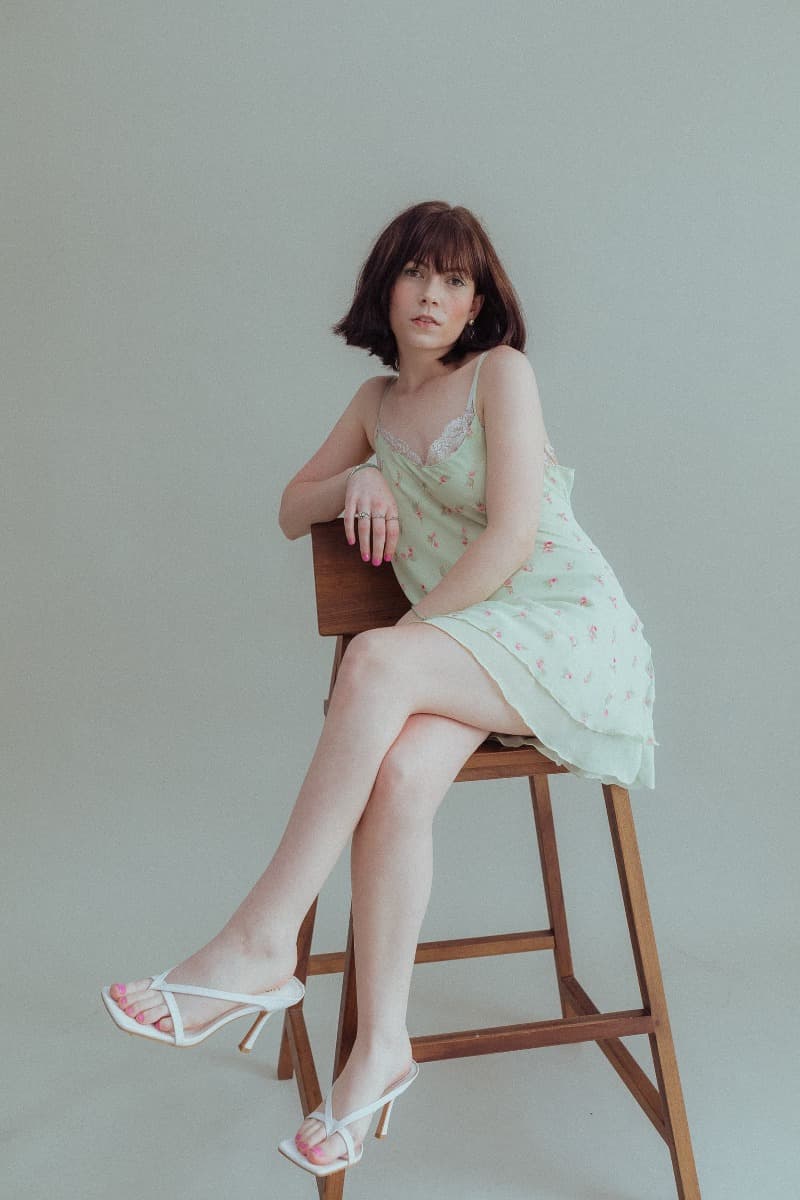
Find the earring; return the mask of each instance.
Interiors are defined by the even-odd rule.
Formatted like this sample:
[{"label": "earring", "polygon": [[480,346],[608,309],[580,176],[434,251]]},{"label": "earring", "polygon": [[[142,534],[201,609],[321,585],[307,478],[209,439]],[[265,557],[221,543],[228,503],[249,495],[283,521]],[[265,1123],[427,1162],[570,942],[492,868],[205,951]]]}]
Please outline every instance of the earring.
[{"label": "earring", "polygon": [[474,319],[471,319],[464,328],[462,332],[463,339],[468,342],[472,342],[475,336],[474,323]]}]

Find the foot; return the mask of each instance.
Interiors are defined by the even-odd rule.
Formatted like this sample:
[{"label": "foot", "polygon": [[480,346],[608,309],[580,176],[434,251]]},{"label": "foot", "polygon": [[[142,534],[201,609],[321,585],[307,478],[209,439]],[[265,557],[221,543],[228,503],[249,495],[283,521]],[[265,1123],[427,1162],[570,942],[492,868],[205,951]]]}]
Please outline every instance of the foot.
[{"label": "foot", "polygon": [[[332,1111],[334,1119],[340,1119],[348,1113],[375,1101],[408,1072],[412,1061],[411,1045],[407,1035],[388,1044],[361,1049],[357,1039],[346,1065],[334,1084],[332,1098]],[[324,1125],[320,1120],[308,1117],[302,1124],[295,1137],[296,1147],[313,1163],[320,1166],[347,1154],[343,1138],[337,1133],[326,1139]],[[362,1144],[375,1117],[374,1113],[348,1126],[357,1151]]]},{"label": "foot", "polygon": [[[166,982],[189,984],[248,994],[259,994],[281,986],[292,977],[296,964],[296,947],[269,954],[248,952],[223,933],[198,952],[185,960],[169,972]],[[149,1024],[166,1033],[174,1033],[173,1024],[161,992],[150,990],[151,977],[144,979],[110,986],[110,994],[121,1009],[141,1024]],[[237,1006],[228,1002],[187,995],[175,996],[187,1034],[196,1032]]]}]

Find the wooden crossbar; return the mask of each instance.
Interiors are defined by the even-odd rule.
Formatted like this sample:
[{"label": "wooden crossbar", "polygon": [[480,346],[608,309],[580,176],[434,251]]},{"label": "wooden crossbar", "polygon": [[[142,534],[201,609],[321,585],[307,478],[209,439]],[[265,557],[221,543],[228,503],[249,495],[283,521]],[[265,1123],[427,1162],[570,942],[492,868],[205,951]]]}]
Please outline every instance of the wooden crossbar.
[{"label": "wooden crossbar", "polygon": [[436,1061],[450,1058],[560,1045],[645,1034],[653,1031],[654,1023],[652,1018],[643,1008],[598,1015],[547,1020],[416,1037],[411,1039],[413,1057],[418,1061]]},{"label": "wooden crossbar", "polygon": [[[554,950],[553,930],[542,930],[425,942],[418,945],[415,957],[415,964],[428,963],[480,957],[485,957],[540,950]],[[343,972],[345,958],[345,951],[312,954],[309,958],[308,975],[322,975]]]}]

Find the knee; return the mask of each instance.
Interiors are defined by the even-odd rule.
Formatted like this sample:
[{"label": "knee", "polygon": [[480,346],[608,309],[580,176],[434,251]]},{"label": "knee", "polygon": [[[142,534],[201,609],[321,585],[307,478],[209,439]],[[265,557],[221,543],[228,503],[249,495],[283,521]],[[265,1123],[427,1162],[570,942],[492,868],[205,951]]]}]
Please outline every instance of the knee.
[{"label": "knee", "polygon": [[355,636],[348,645],[338,669],[336,685],[337,690],[342,684],[343,690],[353,690],[362,695],[371,690],[385,686],[391,661],[392,630],[382,629],[369,629]]},{"label": "knee", "polygon": [[430,776],[424,760],[408,739],[401,735],[385,754],[376,777],[365,815],[372,819],[389,823],[394,829],[404,826],[426,827],[430,825],[442,798]]}]

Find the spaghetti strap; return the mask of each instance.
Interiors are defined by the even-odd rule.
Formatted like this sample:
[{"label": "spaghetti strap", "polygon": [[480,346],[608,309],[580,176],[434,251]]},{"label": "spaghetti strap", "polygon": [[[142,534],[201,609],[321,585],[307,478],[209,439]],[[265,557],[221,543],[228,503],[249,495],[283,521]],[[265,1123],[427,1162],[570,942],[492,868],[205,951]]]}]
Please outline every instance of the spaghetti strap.
[{"label": "spaghetti strap", "polygon": [[380,422],[381,413],[384,400],[389,388],[395,380],[396,377],[392,376],[387,379],[380,397],[373,438],[373,445],[376,444],[378,433],[381,427]]},{"label": "spaghetti strap", "polygon": [[489,350],[486,350],[480,354],[477,360],[473,376],[473,380],[468,399],[467,412],[474,411],[476,393],[477,389],[478,378],[481,366]]}]

